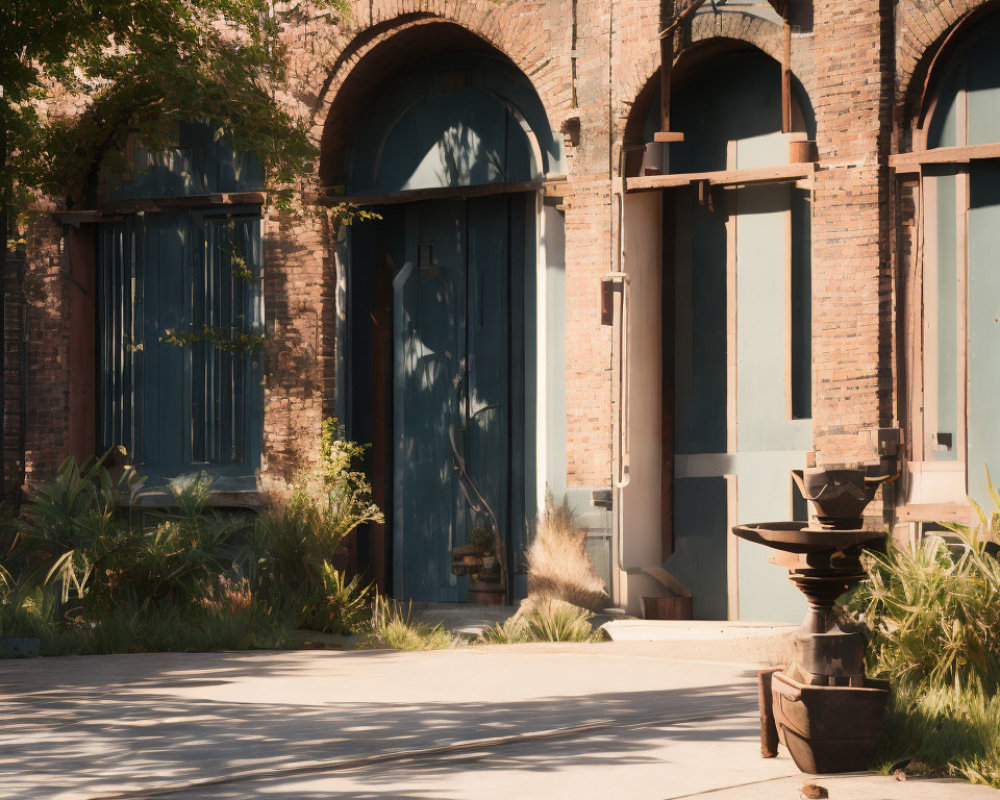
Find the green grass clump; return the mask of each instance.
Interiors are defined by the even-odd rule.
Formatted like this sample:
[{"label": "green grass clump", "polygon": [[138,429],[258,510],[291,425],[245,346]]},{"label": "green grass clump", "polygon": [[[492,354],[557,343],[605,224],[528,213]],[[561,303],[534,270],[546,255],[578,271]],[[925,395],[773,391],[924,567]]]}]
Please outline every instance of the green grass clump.
[{"label": "green grass clump", "polygon": [[541,642],[560,642],[581,643],[601,641],[603,637],[602,632],[594,630],[590,623],[591,612],[568,603],[552,600],[544,600],[536,603],[530,603],[504,622],[485,628],[480,636],[481,642],[489,644],[507,644]]},{"label": "green grass clump", "polygon": [[977,689],[939,688],[919,690],[903,688],[895,691],[887,718],[881,752],[885,770],[903,758],[912,758],[911,769],[915,766],[918,772],[964,778],[974,783],[984,784],[1000,789],[1000,696],[986,694]]},{"label": "green grass clump", "polygon": [[364,643],[364,647],[416,651],[433,650],[449,648],[455,644],[454,638],[441,624],[430,625],[419,620],[413,611],[412,602],[404,608],[398,601],[382,597],[376,593],[372,606],[371,617],[371,629]]}]

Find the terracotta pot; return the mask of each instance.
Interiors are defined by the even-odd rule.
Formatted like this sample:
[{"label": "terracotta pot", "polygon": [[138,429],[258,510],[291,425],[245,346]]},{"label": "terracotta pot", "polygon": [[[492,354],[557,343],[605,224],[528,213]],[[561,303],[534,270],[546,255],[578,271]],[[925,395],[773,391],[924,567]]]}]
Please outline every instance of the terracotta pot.
[{"label": "terracotta pot", "polygon": [[692,620],[692,597],[642,597],[644,619],[653,620]]},{"label": "terracotta pot", "polygon": [[485,605],[503,605],[505,594],[503,585],[498,582],[490,582],[471,579],[469,582],[469,602]]}]

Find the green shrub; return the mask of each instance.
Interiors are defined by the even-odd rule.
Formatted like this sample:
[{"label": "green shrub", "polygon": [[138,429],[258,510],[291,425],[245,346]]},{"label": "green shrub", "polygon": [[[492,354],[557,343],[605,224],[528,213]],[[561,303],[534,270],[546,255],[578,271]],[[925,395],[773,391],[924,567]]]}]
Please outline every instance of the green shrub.
[{"label": "green shrub", "polygon": [[320,567],[320,585],[318,590],[304,607],[300,624],[307,629],[321,632],[347,635],[361,632],[370,621],[371,609],[368,597],[371,586],[362,586],[360,576],[355,576],[348,582],[343,573],[334,568],[327,562],[323,562]]},{"label": "green shrub", "polygon": [[382,522],[383,516],[371,498],[371,486],[364,474],[355,469],[355,464],[363,455],[365,447],[338,438],[338,429],[334,420],[326,420],[323,425],[319,462],[315,465],[296,474],[289,498],[275,503],[261,514],[258,522],[268,570],[283,594],[296,593],[301,595],[305,608],[304,617],[311,618],[321,611],[315,607],[326,596],[337,593],[328,591],[332,567],[345,539],[361,525]]},{"label": "green shrub", "polygon": [[1000,789],[1000,695],[987,695],[977,689],[931,688],[920,691],[902,687],[894,692],[887,720],[881,751],[886,768],[904,758],[911,758],[917,772],[960,777]]},{"label": "green shrub", "polygon": [[[871,633],[868,655],[869,674],[890,678],[894,690],[881,751],[887,765],[911,757],[918,771],[959,776],[1000,788],[1000,620],[1000,563],[994,555],[995,545],[987,540],[997,532],[997,511],[988,516],[974,503],[981,524],[975,529],[949,524],[950,533],[930,535],[905,547],[891,547],[888,553],[867,555],[864,561],[867,577],[850,597],[848,609],[867,625]],[[993,499],[999,509],[1000,498],[986,473]]]},{"label": "green shrub", "polygon": [[932,534],[913,547],[890,548],[889,553],[866,556],[867,577],[853,594],[850,607],[866,622],[872,633],[868,654],[871,673],[890,677],[896,684],[918,688],[969,687],[991,692],[1000,687],[1000,562],[988,552],[985,542],[979,533],[957,528],[948,540]]},{"label": "green shrub", "polygon": [[333,421],[324,423],[319,464],[297,474],[290,497],[255,519],[243,514],[221,514],[209,507],[213,479],[203,474],[180,477],[168,484],[168,507],[145,511],[134,503],[144,489],[128,467],[116,479],[106,465],[109,454],[80,463],[67,458],[52,481],[35,488],[20,517],[0,525],[0,635],[40,639],[43,654],[275,647],[290,641],[291,632],[302,623],[325,632],[352,633],[364,627],[369,618],[368,590],[357,577],[349,580],[332,565],[343,540],[361,524],[382,521],[366,478],[353,467],[364,448],[338,439]]}]

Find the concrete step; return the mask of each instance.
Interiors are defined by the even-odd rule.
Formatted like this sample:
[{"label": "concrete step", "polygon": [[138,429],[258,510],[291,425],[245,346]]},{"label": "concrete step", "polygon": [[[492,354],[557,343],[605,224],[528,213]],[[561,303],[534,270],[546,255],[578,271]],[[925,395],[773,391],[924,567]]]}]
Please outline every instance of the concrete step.
[{"label": "concrete step", "polygon": [[799,626],[793,624],[728,621],[668,621],[629,619],[608,621],[602,627],[613,641],[666,643],[669,656],[676,658],[749,663],[773,666],[789,663],[792,659],[792,637]]}]

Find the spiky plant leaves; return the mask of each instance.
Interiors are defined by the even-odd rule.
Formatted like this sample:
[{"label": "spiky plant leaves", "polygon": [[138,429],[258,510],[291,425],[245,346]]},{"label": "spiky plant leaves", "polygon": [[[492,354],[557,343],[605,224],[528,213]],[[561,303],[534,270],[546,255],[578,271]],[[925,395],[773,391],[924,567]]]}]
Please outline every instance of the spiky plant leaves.
[{"label": "spiky plant leaves", "polygon": [[547,598],[539,599],[528,598],[517,613],[503,622],[486,627],[480,635],[480,642],[488,644],[509,644],[535,642],[556,642],[581,643],[602,641],[603,633],[594,629],[590,622],[592,614],[587,610],[562,601]]},{"label": "spiky plant leaves", "polygon": [[372,602],[370,630],[364,645],[371,648],[385,648],[401,650],[425,650],[444,649],[454,645],[455,641],[450,633],[440,624],[430,626],[417,618],[411,602],[404,607],[399,601],[385,597],[376,592]]}]

